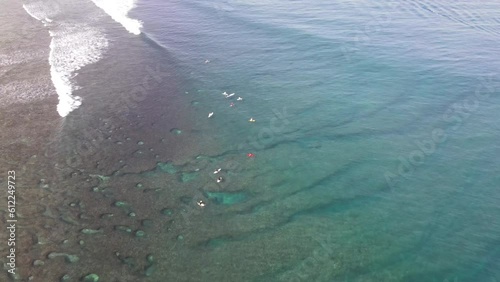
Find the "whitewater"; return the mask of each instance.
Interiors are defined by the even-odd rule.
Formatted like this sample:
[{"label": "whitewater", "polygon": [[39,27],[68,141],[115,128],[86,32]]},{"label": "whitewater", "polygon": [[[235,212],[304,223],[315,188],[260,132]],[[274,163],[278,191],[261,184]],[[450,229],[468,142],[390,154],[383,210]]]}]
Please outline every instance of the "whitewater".
[{"label": "whitewater", "polygon": [[106,13],[114,20],[119,23],[129,32],[133,34],[137,35],[141,34],[142,22],[136,19],[132,19],[128,17],[128,13],[136,6],[136,0],[91,0],[95,5],[100,8]]},{"label": "whitewater", "polygon": [[51,78],[55,89],[58,95],[59,102],[57,106],[57,111],[61,117],[65,117],[82,104],[82,98],[78,96],[73,95],[73,92],[81,88],[74,81],[77,71],[89,64],[95,63],[101,59],[108,46],[108,41],[100,28],[90,23],[84,23],[73,20],[62,20],[56,19],[61,12],[61,6],[56,2],[46,2],[36,1],[24,4],[23,5],[24,10],[33,18],[43,23],[47,29],[51,38],[49,59]]}]

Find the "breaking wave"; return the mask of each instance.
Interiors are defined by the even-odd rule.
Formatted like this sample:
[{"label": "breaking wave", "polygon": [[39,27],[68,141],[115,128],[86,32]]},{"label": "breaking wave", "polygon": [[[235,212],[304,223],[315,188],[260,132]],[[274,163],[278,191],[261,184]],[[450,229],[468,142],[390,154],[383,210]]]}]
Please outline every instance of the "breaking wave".
[{"label": "breaking wave", "polygon": [[102,31],[98,28],[86,23],[79,23],[68,21],[54,21],[53,18],[58,14],[60,10],[57,4],[44,3],[40,2],[33,2],[22,6],[27,13],[44,24],[48,28],[51,38],[49,58],[51,78],[59,99],[57,110],[60,116],[64,117],[81,105],[82,101],[81,97],[73,96],[73,91],[81,88],[73,82],[73,78],[77,75],[76,71],[87,65],[99,61],[108,46],[108,41]]},{"label": "breaking wave", "polygon": [[95,5],[100,8],[110,16],[114,20],[119,23],[128,31],[133,34],[137,35],[141,34],[142,22],[138,20],[129,18],[128,15],[129,11],[135,7],[135,0],[91,0]]}]

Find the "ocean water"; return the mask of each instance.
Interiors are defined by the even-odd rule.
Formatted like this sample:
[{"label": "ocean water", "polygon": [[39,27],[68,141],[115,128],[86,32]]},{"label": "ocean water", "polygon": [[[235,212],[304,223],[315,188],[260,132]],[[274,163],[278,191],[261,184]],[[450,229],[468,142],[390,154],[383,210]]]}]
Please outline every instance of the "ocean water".
[{"label": "ocean water", "polygon": [[[53,96],[59,100],[52,108],[60,117],[41,147],[39,171],[24,169],[35,185],[22,200],[34,203],[24,211],[26,231],[24,258],[19,266],[20,277],[37,281],[79,280],[94,272],[105,281],[500,281],[500,161],[500,99],[500,56],[500,4],[494,1],[297,1],[208,0],[73,1],[65,2],[44,0],[23,2],[23,8],[51,44],[37,46],[46,53]],[[18,61],[6,59],[2,55],[2,66],[21,65]],[[34,158],[31,152],[22,160]]]}]

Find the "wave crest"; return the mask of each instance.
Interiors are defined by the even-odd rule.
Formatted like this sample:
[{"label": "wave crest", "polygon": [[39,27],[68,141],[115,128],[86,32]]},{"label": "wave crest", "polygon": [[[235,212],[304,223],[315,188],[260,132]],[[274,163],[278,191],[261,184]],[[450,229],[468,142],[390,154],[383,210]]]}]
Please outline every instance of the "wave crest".
[{"label": "wave crest", "polygon": [[133,34],[137,35],[141,34],[142,22],[138,20],[129,18],[128,14],[135,6],[135,0],[91,0],[95,5],[100,8],[106,13],[114,20],[119,23],[129,32]]},{"label": "wave crest", "polygon": [[60,21],[53,22],[51,18],[56,17],[59,11],[58,6],[51,6],[50,3],[35,2],[23,5],[23,7],[29,15],[43,23],[49,29],[49,33],[51,37],[49,59],[51,78],[59,99],[57,110],[61,117],[67,116],[70,112],[79,107],[82,103],[81,97],[73,96],[73,91],[81,88],[72,81],[77,74],[76,71],[87,65],[99,61],[108,46],[108,41],[102,31],[98,28],[85,23],[81,23]]},{"label": "wave crest", "polygon": [[103,33],[93,27],[82,24],[60,23],[58,29],[50,31],[52,39],[50,46],[51,51],[49,56],[49,60],[51,67],[51,74],[54,85],[59,96],[59,102],[57,110],[61,116],[65,116],[81,105],[81,98],[76,96],[72,96],[73,91],[81,88],[74,84],[71,79],[76,76],[75,72],[85,66],[99,61],[108,45],[108,42]]}]

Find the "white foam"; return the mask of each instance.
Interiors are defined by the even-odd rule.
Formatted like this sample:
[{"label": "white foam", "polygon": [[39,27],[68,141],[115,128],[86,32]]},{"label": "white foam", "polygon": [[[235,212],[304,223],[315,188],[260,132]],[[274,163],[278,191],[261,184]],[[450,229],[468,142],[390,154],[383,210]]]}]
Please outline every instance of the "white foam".
[{"label": "white foam", "polygon": [[97,29],[84,24],[60,23],[57,29],[49,31],[52,38],[50,46],[50,50],[49,60],[51,67],[51,75],[53,83],[59,96],[59,103],[57,107],[58,113],[64,117],[81,105],[81,97],[71,95],[75,90],[80,88],[72,82],[72,78],[76,76],[75,72],[85,66],[96,62],[101,58],[103,53],[108,46],[108,42],[103,33]]},{"label": "white foam", "polygon": [[2,84],[2,87],[0,87],[0,105],[4,106],[12,104],[26,103],[30,103],[38,101],[45,98],[49,97],[53,90],[50,84],[50,80],[46,77],[42,76],[35,76],[22,79],[12,80],[6,82]]},{"label": "white foam", "polygon": [[135,7],[135,0],[91,0],[95,5],[100,8],[110,16],[114,20],[119,23],[128,31],[133,34],[137,35],[141,34],[142,22],[138,20],[129,18],[128,15],[129,11]]},{"label": "white foam", "polygon": [[[87,65],[99,61],[108,46],[108,41],[101,30],[86,23],[81,23],[58,21],[54,22],[48,17],[53,17],[57,15],[54,10],[50,10],[40,2],[35,2],[23,6],[26,12],[49,28],[49,34],[52,38],[50,45],[49,61],[51,68],[50,70],[52,82],[58,95],[59,101],[56,109],[61,117],[65,117],[72,111],[80,106],[82,102],[81,97],[73,96],[73,91],[81,88],[73,82],[73,78],[77,75],[76,71]],[[58,6],[54,7],[57,11]]]},{"label": "white foam", "polygon": [[56,2],[48,2],[34,1],[36,2],[31,2],[23,5],[24,10],[31,16],[36,19],[45,23],[46,22],[50,22],[53,20],[49,19],[60,13],[60,8],[58,3]]},{"label": "white foam", "polygon": [[[7,52],[2,54],[0,54],[0,67],[4,67],[13,66],[13,65],[26,63],[32,60],[38,59],[46,55],[47,52],[43,50],[34,50],[29,52],[18,50],[12,50],[11,52]],[[7,70],[7,68],[0,68],[0,73]]]},{"label": "white foam", "polygon": [[[39,14],[36,9],[29,9],[27,5],[25,4],[23,4],[23,7],[24,9],[29,15],[37,20],[41,21],[41,19],[38,14]],[[30,6],[32,6],[31,4]]]}]

